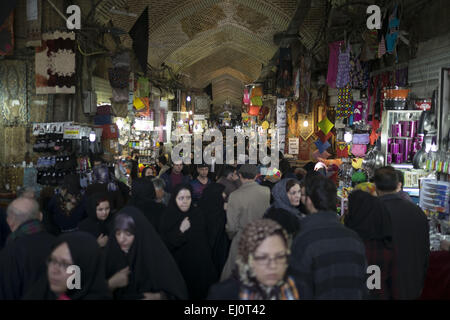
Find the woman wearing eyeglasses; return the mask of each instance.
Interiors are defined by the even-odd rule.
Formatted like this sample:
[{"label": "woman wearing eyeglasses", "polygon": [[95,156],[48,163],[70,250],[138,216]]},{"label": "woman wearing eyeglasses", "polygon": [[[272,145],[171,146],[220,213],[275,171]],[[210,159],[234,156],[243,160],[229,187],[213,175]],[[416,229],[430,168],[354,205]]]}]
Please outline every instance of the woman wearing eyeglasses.
[{"label": "woman wearing eyeglasses", "polygon": [[47,262],[47,272],[34,284],[32,288],[24,297],[25,300],[94,300],[107,299],[111,298],[105,278],[103,266],[101,262],[101,258],[100,249],[95,238],[87,233],[78,231],[61,235],[57,238]]},{"label": "woman wearing eyeglasses", "polygon": [[288,243],[288,236],[286,232],[279,224],[272,220],[268,219],[261,219],[252,222],[246,226],[240,239],[237,261],[237,268],[231,278],[221,283],[215,285],[211,288],[208,299],[213,300],[298,300],[300,296],[293,279],[286,274],[288,263],[289,252]]}]

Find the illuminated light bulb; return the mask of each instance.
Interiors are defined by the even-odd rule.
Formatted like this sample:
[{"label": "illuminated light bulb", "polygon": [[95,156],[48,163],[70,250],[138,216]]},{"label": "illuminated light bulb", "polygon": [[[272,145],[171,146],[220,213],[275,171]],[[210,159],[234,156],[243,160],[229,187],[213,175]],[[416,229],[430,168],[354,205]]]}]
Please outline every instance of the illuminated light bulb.
[{"label": "illuminated light bulb", "polygon": [[96,138],[96,134],[95,131],[91,131],[89,137],[89,141],[91,142],[95,142]]},{"label": "illuminated light bulb", "polygon": [[189,96],[188,95],[186,100],[189,102],[191,101],[191,97]]},{"label": "illuminated light bulb", "polygon": [[188,114],[192,115],[193,114],[192,110],[188,112],[190,113]]},{"label": "illuminated light bulb", "polygon": [[348,132],[347,131],[344,135],[344,140],[346,143],[350,143],[352,140],[352,133]]},{"label": "illuminated light bulb", "polygon": [[309,124],[307,120],[306,119],[303,123],[303,125],[304,127],[308,127]]},{"label": "illuminated light bulb", "polygon": [[193,120],[190,120],[189,123],[191,126],[193,124]]}]

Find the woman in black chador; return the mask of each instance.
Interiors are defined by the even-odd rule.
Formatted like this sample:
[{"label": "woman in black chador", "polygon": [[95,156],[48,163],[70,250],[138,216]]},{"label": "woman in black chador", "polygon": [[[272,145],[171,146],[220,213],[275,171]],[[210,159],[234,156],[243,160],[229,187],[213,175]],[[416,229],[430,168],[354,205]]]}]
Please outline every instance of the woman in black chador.
[{"label": "woman in black chador", "polygon": [[225,230],[226,220],[226,212],[224,207],[226,194],[225,193],[225,185],[214,183],[204,189],[199,205],[199,207],[206,221],[207,225],[209,243],[212,250],[212,258],[219,275],[220,275],[228,257],[230,242]]},{"label": "woman in black chador", "polygon": [[150,179],[146,178],[133,179],[132,184],[131,197],[128,203],[128,206],[133,206],[139,209],[145,216],[157,231],[159,232],[160,220],[165,208],[163,204],[155,202],[156,196],[156,192],[153,183]]},{"label": "woman in black chador", "polygon": [[109,288],[113,293],[115,299],[137,300],[142,299],[152,300],[171,299],[187,299],[186,285],[175,261],[153,227],[139,210],[134,207],[126,206],[114,217],[113,229],[105,251],[106,273]]},{"label": "woman in black chador", "polygon": [[88,198],[87,203],[87,209],[88,217],[79,223],[79,230],[84,231],[91,234],[96,238],[99,245],[102,248],[106,246],[110,232],[111,232],[112,224],[113,217],[111,211],[111,201],[106,193],[97,193]]},{"label": "woman in black chador", "polygon": [[[105,280],[104,269],[99,248],[94,237],[88,233],[77,231],[59,236],[52,247],[52,251],[47,261],[47,270],[24,297],[25,300],[89,300],[110,299],[111,297]],[[77,285],[76,276],[72,282],[69,277],[73,276],[73,272],[80,272],[80,280]],[[80,267],[73,271],[67,268],[72,265]],[[71,283],[75,287],[68,289],[67,283]]]},{"label": "woman in black chador", "polygon": [[192,190],[189,185],[179,184],[173,192],[169,205],[162,218],[161,227],[161,234],[164,241],[174,257],[186,282],[188,289],[190,299],[204,299],[208,292],[209,287],[215,282],[218,276],[212,257],[212,250],[209,243],[207,225],[204,217],[201,211],[197,208],[193,208],[192,203]]}]

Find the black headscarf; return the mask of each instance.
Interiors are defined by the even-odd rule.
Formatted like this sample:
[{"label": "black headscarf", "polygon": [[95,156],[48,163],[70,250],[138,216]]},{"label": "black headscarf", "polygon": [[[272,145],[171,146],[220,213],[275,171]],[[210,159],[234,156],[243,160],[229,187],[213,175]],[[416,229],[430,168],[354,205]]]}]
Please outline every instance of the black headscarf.
[{"label": "black headscarf", "polygon": [[[187,212],[182,212],[176,204],[176,198],[182,189],[186,189],[190,191],[192,196],[192,188],[188,185],[182,184],[176,186],[171,198],[169,205],[162,218],[161,229],[161,234],[165,242],[175,259],[186,282],[188,289],[190,299],[202,299],[206,298],[209,287],[218,280],[218,275],[212,255],[212,250],[208,236],[208,231],[207,220],[202,212],[199,208],[195,208],[192,204]],[[182,234],[180,230],[180,225],[185,218],[189,218],[191,227]]]},{"label": "black headscarf", "polygon": [[150,222],[157,231],[159,231],[161,217],[165,209],[164,205],[160,203],[155,203],[156,196],[156,192],[153,183],[151,179],[145,178],[141,178],[137,179],[134,179],[132,183],[132,194],[130,199],[128,203],[129,206],[133,206],[139,209]]},{"label": "black headscarf", "polygon": [[183,183],[176,186],[173,191],[166,211],[165,212],[161,222],[161,230],[168,230],[172,229],[175,225],[179,225],[185,217],[189,217],[194,213],[194,208],[191,201],[191,206],[187,212],[182,212],[179,208],[176,202],[176,198],[180,191],[184,189],[189,190],[192,197],[193,192],[192,187],[188,184],[183,184]]},{"label": "black headscarf", "polygon": [[226,188],[224,185],[217,183],[212,183],[205,188],[199,203],[199,207],[206,212],[210,211],[211,214],[217,215],[225,211],[224,208],[224,199],[222,193],[224,193]]},{"label": "black headscarf", "polygon": [[[71,300],[92,300],[107,299],[111,298],[108,288],[104,272],[104,266],[101,258],[100,249],[95,238],[91,235],[85,232],[77,231],[78,232],[67,233],[58,237],[52,247],[52,252],[63,243],[67,243],[72,259],[73,264],[79,266],[81,271],[81,289],[72,289],[67,291],[66,294]],[[53,300],[58,298],[50,289],[47,271],[46,271],[33,287],[28,294],[25,295],[24,299],[29,300]]]},{"label": "black headscarf", "polygon": [[153,200],[156,198],[156,194],[155,189],[153,183],[150,179],[146,178],[140,178],[136,179],[133,179],[132,183],[131,198],[129,204],[134,204],[148,200]]},{"label": "black headscarf", "polygon": [[122,251],[116,239],[114,229],[111,233],[106,249],[106,276],[108,279],[117,272],[129,266],[131,271],[129,275],[129,283],[127,287],[117,289],[114,295],[118,298],[127,299],[143,299],[143,292],[158,292],[163,291],[172,298],[181,299],[187,299],[187,291],[184,280],[175,261],[153,227],[139,210],[134,207],[127,206],[117,213],[129,215],[134,220],[135,226],[135,239],[127,255]]},{"label": "black headscarf", "polygon": [[392,238],[392,228],[390,216],[388,210],[380,199],[371,195],[368,193],[360,190],[356,190],[349,195],[349,212],[345,219],[345,225],[359,234],[362,240],[385,240],[390,241]]},{"label": "black headscarf", "polygon": [[[101,234],[109,236],[111,229],[111,224],[113,219],[111,199],[107,193],[96,193],[88,198],[87,203],[87,209],[88,217],[79,224],[79,230],[87,232],[98,238]],[[110,202],[110,211],[109,215],[106,220],[103,221],[98,219],[96,211],[99,201],[104,200]]]},{"label": "black headscarf", "polygon": [[200,200],[199,207],[205,218],[207,224],[208,238],[212,252],[212,258],[217,270],[221,272],[227,259],[229,251],[230,242],[225,230],[226,220],[226,212],[224,209],[224,199],[222,194],[225,192],[225,185],[214,183],[207,186],[204,191]]}]

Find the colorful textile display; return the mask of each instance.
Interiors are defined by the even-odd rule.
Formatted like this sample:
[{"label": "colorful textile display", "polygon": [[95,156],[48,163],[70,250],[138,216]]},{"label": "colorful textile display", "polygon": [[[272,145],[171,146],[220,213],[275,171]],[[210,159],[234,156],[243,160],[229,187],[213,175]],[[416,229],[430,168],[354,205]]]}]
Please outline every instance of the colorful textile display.
[{"label": "colorful textile display", "polygon": [[243,103],[246,105],[249,105],[250,103],[250,98],[249,93],[247,88],[245,88],[244,91]]},{"label": "colorful textile display", "polygon": [[135,96],[139,98],[144,97],[149,97],[150,93],[150,83],[148,79],[144,77],[140,77],[137,82],[137,87],[135,92]]},{"label": "colorful textile display", "polygon": [[338,69],[338,63],[340,46],[343,44],[343,41],[338,41],[329,44],[329,49],[330,53],[329,60],[327,78],[327,83],[330,88],[336,88],[336,81]]},{"label": "colorful textile display", "polygon": [[36,66],[36,94],[74,94],[76,86],[75,61],[75,33],[71,32],[57,32],[51,33],[46,33],[42,35],[43,42],[41,47],[36,48],[35,62]]},{"label": "colorful textile display", "polygon": [[320,130],[326,135],[328,135],[328,134],[334,126],[334,125],[326,116],[322,121],[317,124]]},{"label": "colorful textile display", "polygon": [[361,63],[359,57],[351,53],[350,58],[350,67],[351,65],[350,74],[351,84],[353,89],[366,89],[368,84],[368,78],[367,74],[368,70],[365,69]]},{"label": "colorful textile display", "polygon": [[338,158],[348,158],[349,156],[349,146],[346,144],[338,144],[336,148],[336,153]]},{"label": "colorful textile display", "polygon": [[320,140],[324,143],[330,139],[333,135],[333,133],[331,130],[326,136],[320,129],[316,134]]},{"label": "colorful textile display", "polygon": [[259,106],[259,107],[263,105],[263,102],[261,97],[259,96],[255,96],[251,98],[251,104],[254,106]]},{"label": "colorful textile display", "polygon": [[347,86],[350,82],[350,71],[351,67],[350,62],[350,56],[351,46],[347,44],[347,48],[343,51],[342,45],[341,47],[339,57],[337,76],[336,85],[337,88],[343,88]]},{"label": "colorful textile display", "polygon": [[359,101],[354,103],[353,113],[354,119],[353,118],[354,123],[356,123],[362,121],[363,109],[363,103]]},{"label": "colorful textile display", "polygon": [[353,100],[351,89],[349,85],[348,85],[344,88],[338,89],[338,104],[336,108],[336,117],[337,119],[344,118],[348,118],[353,112],[352,108]]},{"label": "colorful textile display", "polygon": [[397,11],[398,7],[396,5],[395,8],[392,14],[389,18],[389,21],[388,32],[386,36],[386,49],[387,53],[392,53],[394,50],[396,46],[399,33],[400,21],[397,17]]},{"label": "colorful textile display", "polygon": [[317,146],[317,147],[320,153],[322,154],[324,152],[331,146],[329,142],[327,140],[324,144],[319,138],[318,140],[313,143]]}]

